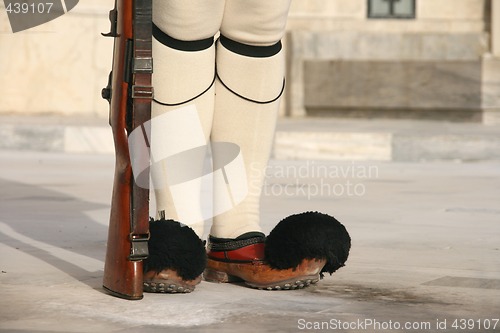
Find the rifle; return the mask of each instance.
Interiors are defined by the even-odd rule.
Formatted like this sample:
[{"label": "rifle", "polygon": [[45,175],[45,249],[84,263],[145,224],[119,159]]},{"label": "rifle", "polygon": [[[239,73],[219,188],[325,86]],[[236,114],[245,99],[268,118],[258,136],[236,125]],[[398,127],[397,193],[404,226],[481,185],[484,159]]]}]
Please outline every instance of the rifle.
[{"label": "rifle", "polygon": [[110,102],[109,122],[112,128],[115,148],[115,168],[107,246],[103,282],[104,289],[115,296],[131,300],[143,299],[143,261],[148,255],[149,223],[149,189],[137,185],[132,172],[132,163],[128,137],[133,130],[141,126],[145,135],[144,124],[151,119],[151,104],[153,96],[153,89],[151,85],[151,78],[153,70],[152,57],[152,0],[115,0],[115,7],[110,11],[111,31],[103,36],[114,38],[113,64],[108,80],[108,85],[102,91],[102,97]]}]

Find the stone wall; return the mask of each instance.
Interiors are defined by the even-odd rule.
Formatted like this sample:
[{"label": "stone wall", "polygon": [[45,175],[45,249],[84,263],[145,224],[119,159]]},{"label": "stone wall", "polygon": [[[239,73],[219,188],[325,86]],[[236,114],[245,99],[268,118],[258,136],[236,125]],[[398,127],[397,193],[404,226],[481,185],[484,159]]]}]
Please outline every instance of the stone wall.
[{"label": "stone wall", "polygon": [[52,113],[68,115],[74,114],[103,117],[108,117],[108,103],[100,97],[100,91],[106,84],[112,61],[112,39],[102,37],[100,33],[109,31],[110,25],[107,14],[114,4],[114,0],[84,0],[68,13],[52,21],[34,28],[16,33],[12,33],[3,3],[0,6],[0,90],[2,94],[0,105],[0,113]]},{"label": "stone wall", "polygon": [[[412,109],[433,112],[448,110],[488,110],[489,119],[494,119],[500,110],[500,9],[499,0],[417,0],[417,20],[367,20],[367,0],[293,0],[285,41],[288,60],[287,92],[282,114],[302,116],[308,113],[368,109],[390,110],[405,113]],[[73,114],[108,117],[108,103],[100,98],[100,90],[106,83],[111,64],[112,39],[102,37],[99,33],[109,31],[108,11],[113,7],[114,0],[83,0],[72,11],[57,19],[35,28],[12,34],[2,2],[0,6],[0,88],[1,94],[0,113],[40,113]],[[491,29],[499,32],[490,39],[488,14],[497,18]],[[490,55],[491,45],[496,46],[499,52]],[[495,3],[497,7],[488,11],[489,2]]]},{"label": "stone wall", "polygon": [[[397,116],[421,114],[479,120],[487,98],[490,107],[498,102],[493,96],[499,92],[490,68],[496,68],[494,57],[489,56],[490,48],[489,20],[490,0],[417,0],[416,19],[406,20],[367,19],[367,0],[342,1],[295,0],[291,14],[287,39],[289,77],[285,113],[294,116],[302,116],[306,114],[343,114],[372,116],[376,113]],[[485,77],[489,77],[488,92],[485,92]],[[485,64],[485,56],[489,62]]]},{"label": "stone wall", "polygon": [[[454,117],[464,119],[475,119],[476,114],[481,110],[481,76],[482,70],[481,61],[338,61],[306,61],[304,65],[304,82],[305,92],[304,104],[310,113],[316,114],[320,113],[325,114],[331,110],[350,113],[361,116],[368,115],[373,116],[386,110],[385,116],[390,116],[390,112],[396,111],[395,117],[404,116],[404,112],[409,112],[419,110],[429,110],[436,111],[436,117],[440,117],[437,111],[443,110],[470,111],[472,114],[466,115],[462,112]],[[416,116],[415,111],[407,116]],[[451,112],[446,112],[447,116],[452,116]],[[428,117],[429,113],[424,114]]]}]

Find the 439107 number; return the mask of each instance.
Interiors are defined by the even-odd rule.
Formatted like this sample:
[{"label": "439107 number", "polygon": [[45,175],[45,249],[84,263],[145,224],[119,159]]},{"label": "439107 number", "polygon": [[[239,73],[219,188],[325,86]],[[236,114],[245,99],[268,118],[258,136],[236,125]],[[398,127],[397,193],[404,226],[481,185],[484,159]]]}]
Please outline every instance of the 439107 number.
[{"label": "439107 number", "polygon": [[455,319],[451,325],[453,329],[460,330],[495,330],[498,326],[500,319]]},{"label": "439107 number", "polygon": [[54,3],[50,2],[29,3],[25,2],[15,2],[13,3],[8,3],[5,11],[9,14],[39,14],[50,13],[51,10]]}]

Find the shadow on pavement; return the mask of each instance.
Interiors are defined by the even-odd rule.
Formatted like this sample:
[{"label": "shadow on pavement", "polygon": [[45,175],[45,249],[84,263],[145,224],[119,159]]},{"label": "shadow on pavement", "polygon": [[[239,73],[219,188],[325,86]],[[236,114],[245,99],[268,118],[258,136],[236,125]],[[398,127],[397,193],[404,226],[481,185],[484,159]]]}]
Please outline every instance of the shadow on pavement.
[{"label": "shadow on pavement", "polygon": [[61,271],[99,291],[104,292],[95,282],[95,277],[102,277],[103,262],[107,230],[106,226],[97,223],[84,213],[87,211],[104,209],[110,206],[81,200],[72,196],[38,186],[17,182],[0,178],[0,239],[4,244],[37,258],[51,265]]}]

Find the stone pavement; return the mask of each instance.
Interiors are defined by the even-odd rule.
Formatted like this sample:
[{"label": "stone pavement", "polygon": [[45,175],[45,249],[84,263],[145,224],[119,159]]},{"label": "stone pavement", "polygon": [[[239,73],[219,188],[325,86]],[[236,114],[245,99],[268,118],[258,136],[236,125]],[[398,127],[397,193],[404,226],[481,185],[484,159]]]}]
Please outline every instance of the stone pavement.
[{"label": "stone pavement", "polygon": [[[301,290],[268,292],[250,289],[238,284],[222,285],[202,282],[194,293],[183,295],[146,294],[142,301],[126,301],[107,295],[101,288],[114,161],[113,155],[89,149],[84,155],[64,148],[68,140],[78,142],[77,136],[59,137],[71,124],[81,135],[85,124],[95,134],[95,121],[61,119],[59,124],[50,119],[21,118],[15,121],[0,124],[1,146],[0,159],[0,332],[298,332],[321,328],[325,331],[351,332],[396,331],[434,332],[500,332],[500,205],[500,162],[493,147],[498,141],[498,128],[473,124],[411,122],[379,121],[340,121],[333,131],[331,119],[281,123],[278,133],[288,133],[302,137],[309,132],[310,141],[294,139],[287,142],[303,143],[303,152],[313,148],[321,154],[310,156],[275,155],[268,169],[262,204],[262,219],[265,232],[269,232],[282,217],[302,211],[318,210],[335,216],[346,226],[353,240],[351,254],[346,266],[312,287]],[[444,130],[454,135],[447,149],[454,154],[467,151],[448,149],[461,144],[477,155],[463,159],[458,155],[433,158],[415,153],[419,160],[434,160],[424,163],[394,157],[379,159],[364,153],[359,157],[345,155],[329,156],[313,142],[324,133],[334,135],[336,130],[343,133],[390,133],[392,142],[398,134],[420,139],[424,135],[433,136]],[[419,145],[429,151],[445,141],[420,142],[407,140],[412,147]],[[365,139],[357,141],[352,150],[362,146]],[[477,138],[467,145],[463,138]],[[33,142],[27,140],[30,136],[38,139]]]}]

